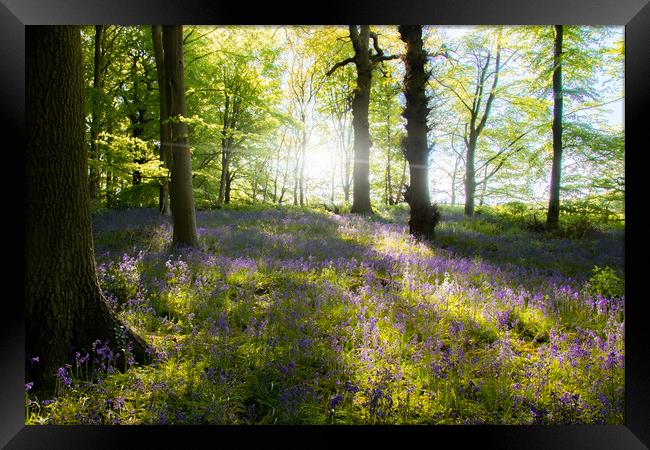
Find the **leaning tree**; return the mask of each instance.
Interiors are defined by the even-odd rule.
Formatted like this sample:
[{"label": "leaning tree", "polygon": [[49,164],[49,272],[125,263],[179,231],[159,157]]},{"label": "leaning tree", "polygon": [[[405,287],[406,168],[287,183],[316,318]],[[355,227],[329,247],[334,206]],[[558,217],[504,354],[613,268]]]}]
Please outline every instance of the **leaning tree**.
[{"label": "leaning tree", "polygon": [[27,367],[28,380],[34,382],[35,389],[46,391],[52,388],[57,370],[67,362],[73,351],[88,348],[97,338],[123,349],[131,341],[136,358],[143,362],[147,344],[116,316],[101,292],[96,273],[91,224],[88,166],[84,119],[84,87],[82,69],[80,29],[76,26],[27,26],[26,31],[26,124],[27,138],[25,158],[26,192],[25,228],[27,237],[25,247],[25,276],[26,350],[29,355],[41,359],[37,365]]}]

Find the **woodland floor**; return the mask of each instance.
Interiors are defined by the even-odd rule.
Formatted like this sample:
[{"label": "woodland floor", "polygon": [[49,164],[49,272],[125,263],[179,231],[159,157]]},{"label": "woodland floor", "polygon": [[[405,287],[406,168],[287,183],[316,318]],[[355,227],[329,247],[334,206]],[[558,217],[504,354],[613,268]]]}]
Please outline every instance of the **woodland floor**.
[{"label": "woodland floor", "polygon": [[514,424],[623,423],[624,402],[624,247],[622,230],[594,230],[578,238],[555,237],[523,230],[515,221],[488,213],[468,220],[456,209],[446,208],[432,244],[419,243],[409,238],[405,209],[386,209],[371,218],[304,209],[250,207],[197,212],[200,249],[171,250],[171,222],[150,209],[106,211],[94,216],[95,251],[101,287],[115,309],[155,346],[149,364],[115,369],[112,343],[91,343],[62,369],[55,398],[37,398],[30,389],[26,394],[27,424],[182,424]]}]

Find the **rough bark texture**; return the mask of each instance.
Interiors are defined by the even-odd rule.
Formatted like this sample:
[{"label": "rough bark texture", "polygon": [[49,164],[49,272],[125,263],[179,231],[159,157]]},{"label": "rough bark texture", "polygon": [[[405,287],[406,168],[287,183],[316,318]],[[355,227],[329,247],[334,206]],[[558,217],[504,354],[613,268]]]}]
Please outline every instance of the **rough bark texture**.
[{"label": "rough bark texture", "polygon": [[423,49],[422,32],[422,26],[412,26],[400,25],[399,30],[401,38],[406,44],[404,87],[406,105],[403,115],[406,120],[406,127],[407,135],[404,140],[404,152],[409,164],[410,186],[405,197],[410,207],[409,231],[414,236],[430,239],[434,237],[434,229],[439,219],[439,214],[437,208],[431,204],[428,183],[428,169],[429,149],[427,141],[428,128],[427,123],[427,118],[429,111],[425,89],[428,76],[425,70],[426,54]]},{"label": "rough bark texture", "polygon": [[[152,25],[152,37],[156,66],[157,81],[159,88],[160,144],[160,158],[163,163],[164,167],[169,169],[171,160],[171,125],[168,121],[169,117],[168,104],[165,75],[164,56],[162,41],[162,27],[159,25]],[[159,212],[163,215],[171,215],[171,210],[169,192],[169,180],[166,176],[161,182],[159,189]]]},{"label": "rough bark texture", "polygon": [[562,154],[562,135],[563,127],[562,123],[563,105],[562,72],[562,63],[563,25],[555,25],[554,59],[553,84],[554,103],[552,128],[553,138],[553,156],[550,189],[549,204],[546,225],[549,228],[557,228],[559,224],[560,200],[560,189]]},{"label": "rough bark texture", "polygon": [[197,246],[198,242],[192,184],[192,174],[191,155],[187,138],[187,125],[178,119],[186,115],[185,104],[183,45],[182,26],[163,26],[163,46],[166,84],[169,115],[172,119],[171,132],[171,179],[170,192],[173,223],[173,245],[178,246]]},{"label": "rough bark texture", "polygon": [[101,293],[96,275],[89,204],[89,183],[84,124],[84,87],[82,71],[80,33],[79,27],[57,26],[27,26],[26,31],[26,113],[27,141],[25,158],[26,186],[26,261],[25,280],[26,348],[28,356],[41,358],[35,367],[27,366],[27,380],[35,382],[34,389],[47,391],[53,387],[57,369],[71,360],[72,352],[83,348],[89,349],[94,339],[109,340],[113,348],[123,348],[126,340],[134,341],[136,358],[143,362],[146,344],[115,317]]}]

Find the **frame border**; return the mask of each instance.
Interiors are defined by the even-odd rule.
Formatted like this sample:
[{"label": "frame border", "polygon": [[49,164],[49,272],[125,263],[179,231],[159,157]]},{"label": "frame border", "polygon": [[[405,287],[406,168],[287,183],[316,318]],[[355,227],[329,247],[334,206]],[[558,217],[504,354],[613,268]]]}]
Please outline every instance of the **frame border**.
[{"label": "frame border", "polygon": [[[4,132],[1,142],[5,144],[7,135],[13,139],[14,145],[4,144],[13,176],[1,178],[5,192],[14,193],[16,185],[25,186],[23,149],[25,141],[25,100],[24,96],[25,66],[24,25],[47,24],[139,24],[160,23],[269,25],[274,24],[337,24],[350,22],[387,24],[420,23],[443,25],[483,24],[555,24],[626,25],[625,79],[626,179],[631,188],[626,195],[626,228],[625,242],[626,262],[641,256],[640,245],[630,245],[631,238],[636,244],[644,230],[642,212],[629,206],[644,199],[637,197],[642,186],[638,173],[644,166],[637,163],[642,146],[647,144],[647,135],[641,131],[647,124],[650,101],[650,5],[647,0],[573,0],[569,3],[562,0],[529,1],[499,0],[484,2],[477,0],[401,0],[397,3],[387,0],[333,1],[316,5],[316,11],[308,12],[301,5],[281,6],[271,1],[251,8],[248,4],[227,3],[222,0],[201,4],[201,0],[117,0],[110,2],[94,0],[0,0],[0,123]],[[444,441],[490,447],[544,449],[552,448],[637,449],[650,447],[649,338],[643,324],[645,305],[640,293],[640,270],[637,264],[627,264],[626,328],[625,425],[515,426],[446,426],[356,427],[304,426],[299,427],[201,426],[165,427],[161,426],[114,427],[108,426],[24,426],[24,318],[22,289],[16,289],[18,295],[5,295],[0,341],[2,353],[0,376],[0,444],[9,448],[99,448],[134,447],[136,442],[187,445],[189,439],[207,438],[216,443],[224,442],[223,438],[234,438],[241,443],[258,438],[297,443],[296,432],[305,435],[310,443],[337,444],[356,437],[374,443],[438,442]],[[24,223],[8,216],[8,236],[21,236],[14,242],[25,244]],[[24,271],[24,246],[13,255],[12,271]],[[22,191],[18,196],[10,194],[5,197],[28,215],[28,208]],[[631,154],[632,145],[640,148]]]}]

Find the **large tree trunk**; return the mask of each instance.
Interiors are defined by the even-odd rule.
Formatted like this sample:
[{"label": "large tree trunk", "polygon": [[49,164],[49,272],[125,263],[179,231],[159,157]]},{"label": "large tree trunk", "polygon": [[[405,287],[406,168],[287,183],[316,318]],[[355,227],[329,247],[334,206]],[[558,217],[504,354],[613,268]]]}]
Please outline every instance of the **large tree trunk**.
[{"label": "large tree trunk", "polygon": [[369,121],[368,117],[373,67],[369,57],[369,26],[361,25],[358,34],[355,26],[350,26],[350,35],[354,43],[357,74],[357,86],[354,91],[352,107],[354,138],[353,187],[353,201],[351,209],[351,213],[372,213],[369,184],[369,153],[371,144],[369,130]]},{"label": "large tree trunk", "polygon": [[26,31],[26,115],[27,141],[25,157],[26,189],[26,258],[25,277],[26,349],[30,357],[39,356],[40,362],[34,367],[27,367],[28,382],[33,380],[35,389],[47,391],[53,389],[57,369],[70,361],[74,350],[89,349],[95,339],[108,340],[114,348],[124,348],[125,339],[133,341],[137,358],[143,362],[146,343],[117,319],[101,293],[96,274],[89,205],[89,183],[84,123],[84,89],[82,69],[80,31],[77,26],[27,26]]},{"label": "large tree trunk", "polygon": [[[159,25],[152,25],[152,36],[156,66],[157,80],[159,88],[159,112],[160,118],[159,122],[160,130],[160,158],[165,168],[169,169],[171,164],[171,125],[168,121],[169,117],[167,93],[165,75],[165,71],[164,54],[162,42],[162,27]],[[171,215],[169,192],[169,178],[166,176],[161,182],[159,188],[159,212],[163,215]]]},{"label": "large tree trunk", "polygon": [[553,156],[550,187],[549,205],[547,215],[546,227],[551,228],[557,228],[559,224],[560,200],[560,189],[562,154],[562,135],[563,127],[562,123],[563,105],[562,70],[562,63],[563,25],[555,25],[554,59],[553,84],[554,103],[552,128],[553,138]]},{"label": "large tree trunk", "polygon": [[173,223],[173,242],[175,246],[197,246],[198,242],[192,184],[192,166],[191,155],[187,138],[187,125],[178,119],[186,116],[185,103],[183,47],[183,39],[182,26],[163,26],[163,44],[166,84],[169,116],[173,119],[171,130],[171,142],[172,146],[171,157],[171,181],[170,192]]},{"label": "large tree trunk", "polygon": [[428,76],[425,70],[426,54],[423,49],[422,34],[422,26],[418,25],[412,26],[400,25],[399,30],[401,38],[406,44],[404,87],[406,106],[403,114],[406,120],[406,127],[407,135],[404,141],[404,153],[409,163],[410,185],[407,198],[410,208],[410,218],[409,225],[410,233],[415,236],[430,239],[434,237],[434,228],[439,218],[437,208],[431,205],[428,183],[428,167],[429,149],[427,139],[428,128],[427,123],[427,116],[429,111],[425,89]]},{"label": "large tree trunk", "polygon": [[99,159],[99,145],[97,142],[99,134],[100,122],[100,105],[99,98],[103,85],[103,80],[101,76],[102,43],[104,26],[99,24],[95,28],[95,42],[93,72],[93,85],[94,91],[92,101],[92,114],[90,132],[90,156],[93,162],[90,168],[90,196],[93,201],[99,199],[99,187],[100,175],[99,168],[97,164]]}]

